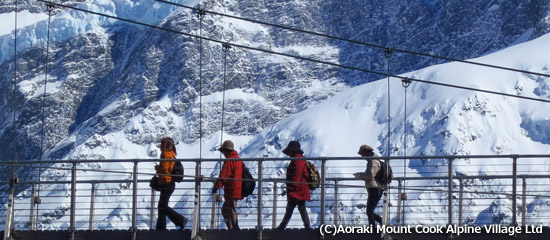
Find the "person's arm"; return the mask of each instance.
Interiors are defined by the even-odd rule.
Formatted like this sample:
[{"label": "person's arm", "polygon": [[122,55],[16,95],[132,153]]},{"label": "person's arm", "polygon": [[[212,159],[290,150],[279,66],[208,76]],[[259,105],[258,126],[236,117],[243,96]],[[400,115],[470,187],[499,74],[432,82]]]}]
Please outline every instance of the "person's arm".
[{"label": "person's arm", "polygon": [[161,161],[160,164],[155,166],[155,171],[156,169],[157,174],[159,174],[159,183],[167,183],[171,182],[171,176],[168,175],[171,174],[171,166],[170,162],[172,161]]},{"label": "person's arm", "polygon": [[292,179],[293,182],[303,182],[302,179],[303,176],[306,180],[307,181],[308,176],[309,178],[309,172],[308,174],[305,160],[298,160],[297,159],[295,167],[296,165],[295,173]]},{"label": "person's arm", "polygon": [[226,178],[230,178],[232,176],[229,162],[224,162],[222,169],[220,172],[219,177],[215,183],[215,188],[220,189],[221,189],[226,181],[227,181]]},{"label": "person's arm", "polygon": [[373,180],[380,169],[380,164],[379,160],[369,160],[367,166],[367,170],[365,175],[365,179],[368,180]]},{"label": "person's arm", "polygon": [[291,160],[291,161],[287,168],[286,184],[286,188],[287,192],[291,192],[296,190],[296,182],[298,182],[297,177],[298,179],[298,167],[296,162],[298,161],[294,160]]}]

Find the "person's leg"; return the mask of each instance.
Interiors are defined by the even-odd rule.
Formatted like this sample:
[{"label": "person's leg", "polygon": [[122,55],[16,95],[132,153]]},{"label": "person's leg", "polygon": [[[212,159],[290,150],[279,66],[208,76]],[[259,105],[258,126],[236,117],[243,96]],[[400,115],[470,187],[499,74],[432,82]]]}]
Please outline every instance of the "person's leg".
[{"label": "person's leg", "polygon": [[311,228],[311,227],[307,211],[307,209],[305,204],[305,200],[303,200],[298,202],[298,209],[300,213],[301,217],[302,220],[306,229]]},{"label": "person's leg", "polygon": [[[187,222],[187,218],[184,217],[172,208],[168,206],[168,202],[167,205],[165,208],[165,213],[168,218],[177,226],[182,230],[183,230]],[[175,183],[172,183],[172,187],[171,185],[172,190],[170,194],[170,196],[173,192],[175,188]]]},{"label": "person's leg", "polygon": [[231,218],[231,210],[232,200],[230,199],[225,199],[225,200],[221,208],[222,216],[227,227],[230,231],[232,228],[232,224],[230,220]]},{"label": "person's leg", "polygon": [[[376,195],[374,201],[375,201],[374,206],[375,207],[377,206],[383,194],[382,195],[383,191],[382,188],[376,188]],[[373,214],[374,220],[375,220],[381,224],[382,224],[382,217],[378,215],[373,212]],[[374,212],[374,209],[373,210]]]},{"label": "person's leg", "polygon": [[369,224],[370,224],[374,226],[375,224],[374,214],[374,210],[377,204],[379,198],[375,195],[378,195],[378,191],[376,191],[376,188],[367,188],[368,197],[367,198],[367,203],[366,212],[368,219]]},{"label": "person's leg", "polygon": [[282,221],[281,222],[277,229],[285,229],[292,215],[294,209],[298,203],[298,200],[288,199],[287,204],[286,211]]},{"label": "person's leg", "polygon": [[158,210],[158,217],[156,226],[156,230],[165,230],[166,228],[166,216],[168,205],[169,199],[171,195],[174,190],[173,188],[165,187],[167,188],[163,188],[160,192],[160,196],[157,208]]},{"label": "person's leg", "polygon": [[232,228],[232,230],[240,230],[239,226],[238,225],[238,218],[236,210],[237,205],[238,201],[237,199],[233,199],[231,200],[232,204],[230,206],[230,213],[231,215],[230,220],[229,218]]}]

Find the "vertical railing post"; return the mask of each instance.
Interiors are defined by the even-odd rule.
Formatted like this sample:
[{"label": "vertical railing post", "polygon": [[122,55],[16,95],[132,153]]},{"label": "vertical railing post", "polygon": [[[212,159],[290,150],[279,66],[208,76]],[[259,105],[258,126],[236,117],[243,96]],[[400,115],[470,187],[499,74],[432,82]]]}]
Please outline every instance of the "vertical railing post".
[{"label": "vertical railing post", "polygon": [[402,193],[402,181],[400,180],[398,180],[398,198],[396,218],[397,225],[402,225],[401,218],[401,211],[402,203],[403,201],[401,197]]},{"label": "vertical railing post", "polygon": [[258,187],[257,191],[258,197],[257,196],[258,203],[257,208],[257,224],[256,229],[259,233],[259,238],[257,239],[262,239],[262,232],[263,228],[262,219],[263,205],[262,207],[263,200],[262,202],[262,197],[263,189],[262,191],[263,179],[263,174],[262,170],[263,166],[263,158],[260,158],[258,164]]},{"label": "vertical railing post", "polygon": [[90,205],[89,224],[89,229],[90,231],[93,230],[94,217],[95,211],[95,205],[96,187],[96,183],[92,181],[91,186]]},{"label": "vertical railing post", "polygon": [[212,193],[211,197],[212,197],[211,215],[210,228],[210,229],[214,229],[216,228],[215,224],[216,212],[217,201],[216,197],[217,193]]},{"label": "vertical railing post", "polygon": [[463,219],[463,193],[464,189],[463,184],[463,179],[461,176],[459,179],[459,201],[458,218],[458,225],[462,225]]},{"label": "vertical railing post", "polygon": [[334,211],[334,224],[337,225],[339,224],[338,218],[339,210],[339,204],[338,197],[339,193],[338,180],[336,179],[334,184],[334,203],[333,207]]},{"label": "vertical railing post", "polygon": [[448,158],[448,225],[452,225],[453,224],[452,217],[453,212],[452,210],[453,206],[452,202],[452,198],[453,190],[452,192],[453,182],[453,170],[452,163],[454,159],[455,158],[452,157]]},{"label": "vertical railing post", "polygon": [[278,193],[277,182],[274,181],[273,184],[273,198],[272,203],[273,201],[272,218],[272,228],[275,229],[277,225],[277,199]]},{"label": "vertical railing post", "polygon": [[198,159],[194,162],[196,163],[195,170],[195,188],[194,203],[193,222],[193,226],[191,235],[191,239],[195,238],[195,237],[198,233],[200,229],[200,199],[201,183],[202,179],[201,178],[201,159]]},{"label": "vertical railing post", "polygon": [[513,226],[517,226],[517,220],[516,216],[517,212],[517,155],[513,155],[515,156],[512,156],[513,160],[513,173],[512,192],[512,224]]},{"label": "vertical railing post", "polygon": [[29,229],[32,231],[33,230],[35,230],[35,223],[34,212],[35,190],[35,186],[34,182],[31,186],[31,190],[30,205],[29,223],[30,223]]},{"label": "vertical railing post", "polygon": [[132,199],[132,223],[131,232],[133,232],[135,237],[135,233],[137,229],[137,202],[138,182],[138,175],[137,177],[138,169],[138,162],[134,160],[133,173],[133,180]]},{"label": "vertical railing post", "polygon": [[17,181],[15,176],[15,172],[13,167],[10,167],[10,177],[9,190],[8,205],[5,228],[4,235],[4,239],[12,239],[13,224],[15,207],[14,209],[14,206],[15,202],[14,201],[14,185]]},{"label": "vertical railing post", "polygon": [[[382,187],[383,191],[383,213],[381,226],[388,226],[390,221],[389,220],[389,184],[385,183]],[[390,240],[391,238],[389,234],[385,232],[381,232],[381,238],[385,240]],[[385,158],[385,163],[389,166],[390,166],[390,157],[389,154],[387,158]],[[385,176],[387,176],[389,171],[389,167],[386,170]],[[389,149],[389,142],[388,144],[388,151]]]},{"label": "vertical railing post", "polygon": [[71,187],[70,208],[70,225],[71,239],[74,239],[75,226],[75,222],[76,202],[76,161],[73,161],[71,171]]},{"label": "vertical railing post", "polygon": [[[389,225],[389,186],[386,182],[383,187],[383,208],[382,225],[385,226]],[[389,234],[383,234],[382,238],[386,240],[389,239]],[[390,156],[385,159],[387,165],[390,166]],[[385,174],[386,176],[388,175],[389,167],[388,167]]]},{"label": "vertical railing post", "polygon": [[325,204],[326,184],[326,158],[321,159],[322,163],[321,164],[321,178],[320,180],[321,184],[320,209],[320,224],[323,225],[325,224]]},{"label": "vertical railing post", "polygon": [[156,191],[152,189],[151,190],[151,196],[150,217],[150,230],[152,230],[154,229],[153,224],[154,226],[155,209],[155,199]]},{"label": "vertical railing post", "polygon": [[522,178],[522,221],[522,226],[526,226],[526,214],[527,210],[526,201],[526,189],[527,187],[526,178],[524,175]]}]

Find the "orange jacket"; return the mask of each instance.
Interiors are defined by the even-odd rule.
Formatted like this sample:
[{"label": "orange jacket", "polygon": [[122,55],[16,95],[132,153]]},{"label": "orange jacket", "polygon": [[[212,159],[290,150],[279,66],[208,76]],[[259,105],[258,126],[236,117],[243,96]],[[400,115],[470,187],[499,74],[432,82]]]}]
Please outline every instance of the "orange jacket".
[{"label": "orange jacket", "polygon": [[[171,174],[172,171],[175,164],[175,161],[160,161],[160,165],[156,165],[155,168],[156,171],[159,176],[159,183],[163,184],[164,183],[168,183],[172,182],[172,177],[167,174]],[[161,159],[175,159],[175,153],[172,151],[168,151],[166,152],[162,152],[161,155]]]},{"label": "orange jacket", "polygon": [[[216,189],[220,189],[223,185],[224,189],[224,199],[242,199],[241,191],[242,187],[242,177],[243,161],[224,161],[224,163],[218,179],[215,184]],[[238,159],[239,157],[237,151],[232,151],[227,158]],[[232,179],[226,179],[230,177]]]}]

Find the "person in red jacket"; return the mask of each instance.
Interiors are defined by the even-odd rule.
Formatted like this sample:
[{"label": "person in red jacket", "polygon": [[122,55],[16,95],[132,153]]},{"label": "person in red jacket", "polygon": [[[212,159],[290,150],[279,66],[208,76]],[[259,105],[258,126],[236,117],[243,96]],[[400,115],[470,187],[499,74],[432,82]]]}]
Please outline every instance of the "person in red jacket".
[{"label": "person in red jacket", "polygon": [[[226,160],[223,164],[219,177],[215,183],[211,193],[216,193],[218,189],[224,187],[224,203],[221,210],[223,218],[229,230],[239,230],[237,214],[236,209],[238,200],[243,198],[241,193],[242,181],[241,182],[242,176],[243,162],[239,160],[232,160],[230,161]],[[232,141],[226,140],[218,150],[228,159],[239,159],[238,153],[234,149],[234,145]]]},{"label": "person in red jacket", "polygon": [[[311,201],[310,196],[310,192],[307,181],[309,174],[306,165],[306,159],[300,159],[298,160],[291,160],[291,161],[287,169],[286,177],[286,181],[287,203],[286,212],[282,221],[276,229],[285,229],[293,213],[295,207],[298,206],[299,211],[305,228],[311,228],[307,210],[305,205],[305,201]],[[290,157],[303,158],[303,152],[300,148],[300,143],[297,141],[291,141],[288,145],[282,152]]]},{"label": "person in red jacket", "polygon": [[[184,217],[168,206],[169,200],[175,189],[175,184],[172,180],[171,173],[175,164],[175,161],[165,160],[161,160],[160,165],[156,165],[155,169],[158,175],[159,181],[162,187],[158,204],[158,217],[156,226],[156,230],[166,230],[166,216],[182,231],[188,220],[188,219]],[[160,148],[161,152],[160,159],[175,159],[177,154],[174,142],[171,138],[162,138]]]}]

